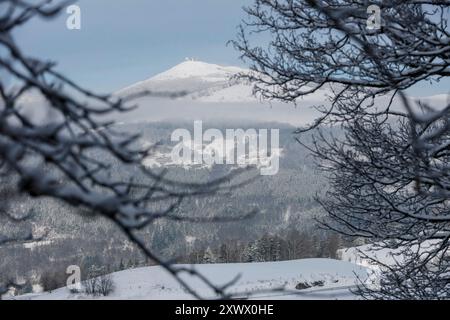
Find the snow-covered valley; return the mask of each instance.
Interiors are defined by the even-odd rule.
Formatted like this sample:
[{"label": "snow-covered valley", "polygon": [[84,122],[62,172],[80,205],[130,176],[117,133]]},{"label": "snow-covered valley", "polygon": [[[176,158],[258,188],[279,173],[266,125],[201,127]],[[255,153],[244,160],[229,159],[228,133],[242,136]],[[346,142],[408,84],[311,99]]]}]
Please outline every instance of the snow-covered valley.
[{"label": "snow-covered valley", "polygon": [[[350,290],[356,286],[356,276],[365,279],[368,274],[368,269],[352,263],[330,259],[304,259],[290,261],[255,263],[205,264],[191,266],[218,285],[227,283],[238,275],[240,276],[239,281],[228,291],[239,297],[246,297],[248,293],[251,299],[353,299],[357,298]],[[111,295],[100,299],[192,299],[191,295],[184,290],[164,269],[158,266],[152,266],[121,271],[111,274],[116,288]],[[64,287],[53,291],[16,297],[16,299],[90,299],[93,297],[80,293],[72,294],[68,288]],[[189,276],[183,277],[196,291],[206,298],[214,298],[215,296],[208,287]],[[309,285],[312,287],[301,290],[295,289],[299,283]]]}]

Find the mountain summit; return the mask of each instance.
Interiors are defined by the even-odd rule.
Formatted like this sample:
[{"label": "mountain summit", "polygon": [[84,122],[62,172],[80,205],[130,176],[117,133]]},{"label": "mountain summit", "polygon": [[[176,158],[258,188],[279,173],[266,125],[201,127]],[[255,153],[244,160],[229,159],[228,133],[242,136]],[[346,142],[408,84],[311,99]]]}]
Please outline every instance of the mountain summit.
[{"label": "mountain summit", "polygon": [[[187,60],[163,72],[125,88],[115,94],[122,96],[147,91],[158,93],[187,93],[177,98],[171,99],[164,98],[146,97],[141,97],[134,101],[139,107],[136,112],[127,114],[120,113],[119,121],[140,121],[144,119],[150,119],[154,121],[171,119],[196,120],[221,120],[229,119],[287,123],[297,126],[302,126],[312,123],[320,114],[315,110],[314,106],[330,107],[329,97],[332,89],[328,86],[306,96],[298,98],[295,105],[274,100],[269,101],[253,94],[253,85],[247,81],[240,80],[232,77],[240,73],[252,72],[250,70],[232,66],[223,66],[199,61]],[[402,105],[398,98],[391,102],[389,96],[382,96],[377,98],[376,104],[382,106],[392,103],[391,110],[402,110]],[[438,106],[445,105],[447,95],[423,98],[419,99]]]},{"label": "mountain summit", "polygon": [[225,66],[193,60],[187,60],[163,72],[118,91],[115,95],[122,96],[132,95],[147,91],[155,93],[186,93],[176,98],[166,98],[148,96],[140,97],[133,101],[139,107],[134,112],[125,114],[121,113],[119,117],[121,122],[134,121],[141,121],[145,119],[151,119],[151,121],[170,120],[196,120],[243,121],[247,120],[265,122],[278,122],[298,125],[311,122],[316,116],[316,111],[309,107],[313,105],[322,104],[326,101],[325,90],[313,94],[307,99],[303,99],[298,103],[305,107],[297,108],[292,104],[283,103],[278,101],[266,101],[253,93],[253,85],[248,81],[236,79],[234,76],[240,73],[250,73],[249,69],[232,66]]},{"label": "mountain summit", "polygon": [[151,78],[151,80],[163,81],[167,80],[182,79],[197,77],[202,78],[207,81],[216,80],[226,80],[230,77],[240,72],[244,72],[247,70],[236,67],[226,67],[214,64],[207,63],[199,61],[187,60],[177,65],[170,69]]},{"label": "mountain summit", "polygon": [[243,72],[249,72],[249,70],[237,67],[227,66],[228,67],[197,61],[189,60],[181,63],[169,69],[146,80],[138,82],[118,92],[119,95],[125,95],[147,90],[155,92],[186,92],[188,95],[184,99],[208,102],[224,102],[253,101],[257,100],[253,97],[251,85],[236,81],[232,81],[232,77]]}]

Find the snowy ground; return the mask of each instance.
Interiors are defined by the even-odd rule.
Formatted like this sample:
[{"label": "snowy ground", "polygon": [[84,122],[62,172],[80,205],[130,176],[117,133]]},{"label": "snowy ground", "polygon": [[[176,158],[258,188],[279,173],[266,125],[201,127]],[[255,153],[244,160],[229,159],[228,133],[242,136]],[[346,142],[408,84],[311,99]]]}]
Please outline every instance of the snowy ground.
[{"label": "snowy ground", "polygon": [[[241,275],[240,279],[233,288],[233,292],[259,292],[252,296],[253,299],[352,299],[356,298],[349,290],[355,286],[356,276],[366,278],[368,269],[353,263],[329,259],[305,259],[301,260],[278,262],[218,264],[196,265],[195,268],[217,284],[227,283],[237,275]],[[159,266],[146,267],[122,271],[112,274],[116,289],[107,299],[191,299],[192,297],[182,289],[178,283]],[[67,288],[63,288],[40,294],[33,294],[17,297],[21,299],[88,299],[89,297],[83,294],[71,294]],[[203,285],[191,278],[186,277],[192,286],[205,297],[214,298],[213,294]],[[323,286],[317,286],[302,290],[296,290],[295,286],[301,282],[311,283],[315,281],[323,281]],[[284,287],[285,291],[267,292],[267,289],[274,289]]]},{"label": "snowy ground", "polygon": [[353,263],[373,269],[377,267],[374,261],[378,261],[385,265],[393,266],[404,261],[404,250],[408,248],[412,252],[426,252],[438,245],[439,241],[429,240],[421,244],[420,249],[416,244],[408,247],[402,247],[395,249],[380,248],[380,245],[373,245],[371,244],[348,248],[338,250],[338,255],[341,260]]}]

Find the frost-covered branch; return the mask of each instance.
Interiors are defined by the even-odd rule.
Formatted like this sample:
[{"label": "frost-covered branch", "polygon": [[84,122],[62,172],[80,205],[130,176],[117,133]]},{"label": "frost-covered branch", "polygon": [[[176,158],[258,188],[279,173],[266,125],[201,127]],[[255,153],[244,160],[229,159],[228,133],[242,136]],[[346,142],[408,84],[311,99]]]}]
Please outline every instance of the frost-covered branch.
[{"label": "frost-covered branch", "polygon": [[[450,2],[443,0],[403,0],[377,1],[349,0],[255,0],[254,4],[246,9],[249,17],[242,25],[234,45],[241,53],[244,60],[249,61],[254,72],[241,75],[254,83],[255,91],[267,98],[295,102],[301,97],[322,89],[329,93],[330,106],[316,106],[322,114],[309,128],[298,130],[301,144],[303,132],[328,124],[341,125],[342,134],[329,136],[322,128],[316,133],[312,145],[303,143],[316,157],[329,179],[331,186],[325,196],[318,199],[328,214],[328,218],[321,223],[326,227],[346,235],[364,238],[383,249],[394,250],[403,258],[388,266],[378,259],[373,259],[383,270],[381,289],[373,290],[364,286],[360,292],[364,297],[405,299],[448,298],[450,294],[448,275],[449,270],[450,204],[449,148],[450,144],[449,99],[444,106],[431,105],[423,101],[414,101],[405,95],[404,90],[428,82],[436,83],[450,75],[450,31],[448,26]],[[374,5],[380,10],[381,24],[376,28],[368,28],[368,5]],[[270,34],[270,41],[261,44],[259,33]],[[398,110],[393,108],[393,99],[399,99],[402,108]],[[388,96],[388,102],[383,101],[380,96]]]}]

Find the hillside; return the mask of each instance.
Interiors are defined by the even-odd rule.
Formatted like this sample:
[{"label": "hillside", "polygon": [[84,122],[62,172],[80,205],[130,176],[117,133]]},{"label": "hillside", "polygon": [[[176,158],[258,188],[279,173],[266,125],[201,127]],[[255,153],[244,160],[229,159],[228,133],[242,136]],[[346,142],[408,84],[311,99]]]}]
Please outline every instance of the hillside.
[{"label": "hillside", "polygon": [[[355,285],[355,274],[363,279],[367,276],[367,269],[351,263],[329,259],[305,259],[291,261],[256,263],[208,264],[192,266],[217,284],[225,283],[231,280],[238,274],[242,276],[230,292],[237,293],[255,292],[254,299],[352,299],[356,297],[348,290]],[[159,266],[155,266],[121,271],[112,274],[116,289],[107,299],[188,299],[193,298],[181,288],[178,283]],[[22,296],[18,299],[86,299],[91,297],[81,294],[71,294],[67,288],[62,288],[49,292]],[[187,277],[188,282],[200,293],[205,297],[214,298],[213,294],[204,286]],[[300,283],[310,283],[323,281],[323,286],[317,285],[308,289],[296,290],[295,286]],[[285,287],[286,292],[257,292],[277,289]]]}]

